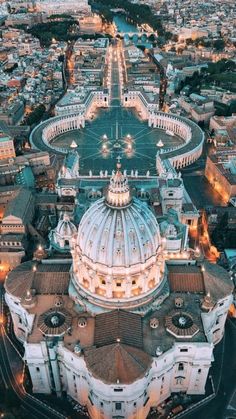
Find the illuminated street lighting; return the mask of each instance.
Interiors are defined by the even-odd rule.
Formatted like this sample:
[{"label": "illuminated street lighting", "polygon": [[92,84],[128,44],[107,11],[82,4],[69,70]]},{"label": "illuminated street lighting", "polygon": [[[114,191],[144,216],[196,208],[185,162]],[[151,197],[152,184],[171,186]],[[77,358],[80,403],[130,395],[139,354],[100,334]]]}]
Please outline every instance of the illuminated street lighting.
[{"label": "illuminated street lighting", "polygon": [[164,144],[161,139],[157,142],[156,146],[159,148],[163,147],[164,145]]}]

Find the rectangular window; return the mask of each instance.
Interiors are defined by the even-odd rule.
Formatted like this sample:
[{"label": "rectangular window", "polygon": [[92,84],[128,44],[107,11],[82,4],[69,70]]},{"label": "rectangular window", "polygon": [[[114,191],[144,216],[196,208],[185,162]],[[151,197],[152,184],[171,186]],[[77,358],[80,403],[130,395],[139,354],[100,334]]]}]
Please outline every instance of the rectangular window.
[{"label": "rectangular window", "polygon": [[124,390],[121,388],[114,388],[114,392],[122,392]]},{"label": "rectangular window", "polygon": [[147,402],[148,404],[149,398],[148,396],[143,405],[144,406],[146,406]]},{"label": "rectangular window", "polygon": [[181,347],[180,352],[188,352],[188,349],[186,348],[182,348]]},{"label": "rectangular window", "polygon": [[184,369],[184,364],[183,363],[179,363],[178,368],[179,371],[183,371]]},{"label": "rectangular window", "polygon": [[121,410],[121,406],[122,406],[121,402],[116,402],[115,405],[116,410]]}]

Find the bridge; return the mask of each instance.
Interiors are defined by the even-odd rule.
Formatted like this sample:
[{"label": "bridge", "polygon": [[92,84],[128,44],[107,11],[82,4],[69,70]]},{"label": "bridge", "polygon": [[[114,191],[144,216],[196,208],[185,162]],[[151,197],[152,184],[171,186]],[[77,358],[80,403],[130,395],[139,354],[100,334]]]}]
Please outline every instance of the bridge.
[{"label": "bridge", "polygon": [[158,38],[158,33],[156,32],[147,32],[143,31],[135,32],[121,32],[117,31],[116,34],[116,38],[127,40],[132,40],[133,42],[137,42],[156,41]]}]

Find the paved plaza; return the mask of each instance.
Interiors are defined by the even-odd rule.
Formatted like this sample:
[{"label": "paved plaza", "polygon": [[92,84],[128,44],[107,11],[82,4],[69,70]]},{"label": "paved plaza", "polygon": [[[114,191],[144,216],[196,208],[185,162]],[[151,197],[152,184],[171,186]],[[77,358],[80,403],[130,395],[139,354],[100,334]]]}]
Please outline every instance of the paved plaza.
[{"label": "paved plaza", "polygon": [[[158,148],[157,144],[161,139],[164,150],[184,143],[180,137],[167,135],[165,131],[157,128],[149,128],[146,122],[141,121],[135,111],[122,107],[120,101],[120,83],[116,49],[113,45],[112,64],[111,105],[109,109],[102,109],[98,110],[92,121],[87,121],[84,129],[69,131],[57,137],[52,144],[68,148],[73,140],[78,144],[78,150],[81,158],[80,163],[82,174],[87,174],[89,170],[97,173],[101,170],[107,170],[110,172],[114,169],[117,156],[120,155],[124,169],[131,170],[138,170],[139,174],[144,174],[148,171],[152,174],[156,174],[156,165],[155,161]],[[105,134],[107,137],[107,142],[102,138]],[[127,138],[130,134],[131,138]]]},{"label": "paved plaza", "polygon": [[[73,139],[78,145],[78,149],[81,159],[81,172],[87,174],[89,170],[98,173],[101,169],[111,171],[115,166],[116,158],[119,154],[122,158],[122,166],[128,170],[138,170],[140,174],[144,174],[149,170],[151,174],[156,174],[155,163],[157,148],[157,142],[161,139],[164,145],[164,149],[184,143],[181,138],[168,135],[165,131],[157,128],[148,128],[147,123],[139,120],[133,111],[118,106],[105,110],[103,109],[98,112],[95,119],[91,122],[87,122],[84,129],[70,131],[59,136],[55,140],[52,144],[65,147],[70,145]],[[131,145],[131,152],[129,152],[128,146],[129,142]],[[102,139],[105,134],[107,136],[107,140]],[[106,144],[105,153],[103,151],[104,144]],[[132,138],[129,139],[128,135]]]}]

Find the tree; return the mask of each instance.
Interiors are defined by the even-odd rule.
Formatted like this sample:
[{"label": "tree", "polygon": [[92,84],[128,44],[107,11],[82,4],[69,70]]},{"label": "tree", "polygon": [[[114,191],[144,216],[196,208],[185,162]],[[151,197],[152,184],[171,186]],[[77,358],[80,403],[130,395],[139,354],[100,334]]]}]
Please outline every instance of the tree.
[{"label": "tree", "polygon": [[225,45],[225,43],[223,39],[218,39],[213,42],[213,47],[218,51],[222,51],[224,49]]},{"label": "tree", "polygon": [[43,115],[44,114],[46,109],[44,105],[42,104],[41,104],[35,108],[33,112],[31,112],[29,116],[26,119],[26,124],[31,126],[32,125],[38,123],[41,119]]},{"label": "tree", "polygon": [[230,103],[229,110],[230,115],[233,115],[231,114],[236,113],[236,100],[234,100]]}]

